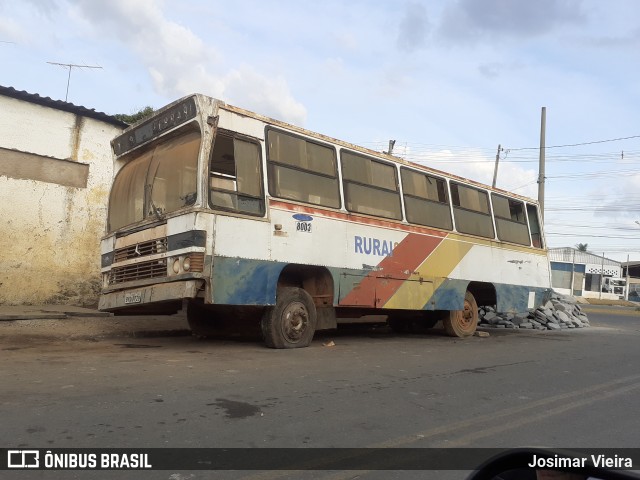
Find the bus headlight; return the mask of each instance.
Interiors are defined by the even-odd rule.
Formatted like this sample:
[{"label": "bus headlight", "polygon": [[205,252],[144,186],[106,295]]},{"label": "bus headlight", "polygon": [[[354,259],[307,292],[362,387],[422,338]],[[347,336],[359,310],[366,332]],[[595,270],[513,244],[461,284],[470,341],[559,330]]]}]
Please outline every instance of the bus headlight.
[{"label": "bus headlight", "polygon": [[188,273],[202,273],[204,269],[204,252],[191,252],[186,254],[174,257],[169,257],[167,263],[167,275],[176,275]]}]

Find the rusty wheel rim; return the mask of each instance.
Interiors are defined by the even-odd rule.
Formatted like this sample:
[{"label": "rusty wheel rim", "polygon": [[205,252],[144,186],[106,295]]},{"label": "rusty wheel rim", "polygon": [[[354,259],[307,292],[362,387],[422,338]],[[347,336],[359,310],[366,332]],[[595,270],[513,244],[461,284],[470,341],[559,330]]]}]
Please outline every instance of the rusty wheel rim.
[{"label": "rusty wheel rim", "polygon": [[309,321],[309,315],[307,310],[303,303],[299,302],[293,302],[284,309],[282,316],[281,329],[284,338],[290,343],[298,343],[304,335],[308,327]]},{"label": "rusty wheel rim", "polygon": [[460,325],[463,329],[468,330],[473,327],[474,321],[474,313],[473,308],[471,304],[468,300],[464,300],[464,308],[459,318]]}]

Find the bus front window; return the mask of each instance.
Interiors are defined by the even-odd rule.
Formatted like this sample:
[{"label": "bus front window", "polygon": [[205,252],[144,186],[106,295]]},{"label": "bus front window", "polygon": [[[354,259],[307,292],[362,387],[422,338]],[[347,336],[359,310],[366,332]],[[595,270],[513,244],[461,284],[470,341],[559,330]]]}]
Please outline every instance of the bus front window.
[{"label": "bus front window", "polygon": [[114,181],[110,196],[108,220],[109,230],[113,231],[151,217],[158,216],[192,205],[196,202],[198,156],[200,145],[200,134],[196,130],[166,141],[127,163],[118,173]]},{"label": "bus front window", "polygon": [[210,202],[214,208],[262,216],[265,208],[262,184],[262,175],[260,163],[260,149],[257,143],[239,138],[220,132],[216,138],[211,154],[209,182],[210,190]]}]

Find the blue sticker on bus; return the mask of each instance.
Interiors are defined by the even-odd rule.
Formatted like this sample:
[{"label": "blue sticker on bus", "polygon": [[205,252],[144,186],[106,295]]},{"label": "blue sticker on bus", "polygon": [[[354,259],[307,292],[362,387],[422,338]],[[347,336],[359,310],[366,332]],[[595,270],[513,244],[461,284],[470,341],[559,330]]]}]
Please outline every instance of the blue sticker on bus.
[{"label": "blue sticker on bus", "polygon": [[303,214],[294,214],[293,217],[296,220],[300,222],[309,222],[313,220],[313,217],[309,215]]}]

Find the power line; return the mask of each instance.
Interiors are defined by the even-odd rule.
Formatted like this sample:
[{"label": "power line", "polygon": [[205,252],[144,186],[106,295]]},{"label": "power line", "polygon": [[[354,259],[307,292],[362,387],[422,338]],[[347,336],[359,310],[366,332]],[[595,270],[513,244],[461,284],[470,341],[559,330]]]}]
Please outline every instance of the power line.
[{"label": "power line", "polygon": [[[424,147],[438,149],[460,149],[470,151],[491,153],[494,149],[488,147],[468,146],[437,144],[432,144],[416,142],[414,143],[404,142],[405,148]],[[588,141],[576,143],[546,146],[545,149],[566,148],[616,142],[635,139],[640,139],[640,135],[631,135],[633,136],[620,137],[608,139]],[[521,147],[505,148],[505,151],[510,152],[535,150],[539,150],[539,146],[534,147]],[[380,141],[369,142],[359,142],[360,145],[371,145],[383,148],[385,147],[384,142]]]},{"label": "power line", "polygon": [[602,207],[617,207],[622,208],[640,202],[640,198],[631,196],[630,197],[618,198],[612,196],[610,199],[593,197],[593,199],[585,198],[573,198],[569,197],[552,199],[552,204],[567,207],[572,206],[576,206],[589,207],[595,209]]},{"label": "power line", "polygon": [[[589,145],[605,143],[627,140],[640,138],[640,135],[633,135],[635,136],[622,137],[610,139],[601,140],[570,144],[559,145],[547,146],[546,149],[557,148],[561,148],[582,146]],[[510,148],[509,150],[515,151],[528,150],[539,150],[539,147],[523,147],[521,148]]]},{"label": "power line", "polygon": [[[586,201],[591,202],[594,200],[605,200],[610,198],[615,194],[609,193],[592,193],[586,193],[582,195],[578,194],[566,195],[549,196],[548,198],[558,201],[572,200],[576,200],[583,199]],[[625,201],[633,200],[640,201],[640,193],[638,194],[625,194],[624,197]]]},{"label": "power line", "polygon": [[640,234],[640,229],[631,227],[622,227],[608,226],[600,225],[602,226],[592,225],[576,225],[564,223],[558,224],[551,222],[547,222],[545,227],[549,227],[554,230],[557,228],[561,228],[565,227],[573,229],[580,228],[584,228],[594,230],[605,230],[609,231],[614,230],[632,233],[636,233]]},{"label": "power line", "polygon": [[[415,150],[394,153],[407,160],[419,163],[458,164],[481,163],[495,163],[495,153],[472,151],[449,151],[445,152],[432,150]],[[640,151],[633,151],[622,151],[602,153],[568,154],[551,154],[546,157],[549,162],[566,163],[609,163],[615,162],[620,165],[632,165],[640,159]],[[525,155],[505,155],[500,157],[500,161],[506,163],[530,163],[539,162],[537,157]]]},{"label": "power line", "polygon": [[537,179],[524,184],[514,188],[512,187],[508,187],[504,190],[506,190],[514,192],[521,189],[534,184],[537,183]]},{"label": "power line", "polygon": [[[620,212],[623,210],[620,205],[612,206],[600,206],[588,208],[588,207],[580,205],[570,205],[564,206],[559,207],[551,207],[547,208],[547,211],[554,212],[574,212],[578,211],[583,212]],[[640,212],[640,205],[636,206],[625,206],[624,212]]]},{"label": "power line", "polygon": [[640,236],[632,237],[628,236],[614,235],[608,235],[586,234],[581,233],[579,234],[568,233],[548,232],[544,232],[546,236],[561,236],[568,237],[603,238],[619,239],[636,240],[640,240]]},{"label": "power line", "polygon": [[632,169],[630,170],[610,170],[604,171],[586,172],[580,173],[564,174],[552,175],[546,176],[547,179],[574,178],[588,178],[595,177],[614,176],[618,176],[624,174],[640,174],[640,169]]}]

